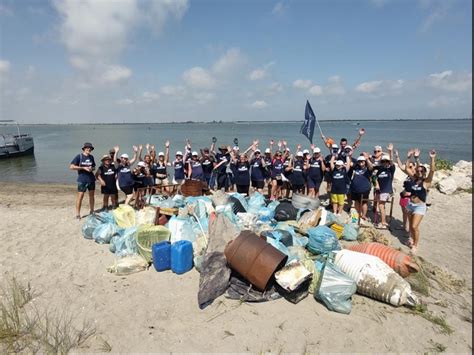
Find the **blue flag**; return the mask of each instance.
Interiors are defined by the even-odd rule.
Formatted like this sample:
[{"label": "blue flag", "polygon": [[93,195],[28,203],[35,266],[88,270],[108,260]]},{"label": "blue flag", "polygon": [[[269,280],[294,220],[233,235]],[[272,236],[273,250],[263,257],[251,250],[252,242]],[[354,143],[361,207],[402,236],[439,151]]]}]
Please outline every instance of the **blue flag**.
[{"label": "blue flag", "polygon": [[313,111],[309,102],[310,101],[307,101],[305,111],[305,119],[303,125],[301,126],[300,133],[301,133],[308,138],[311,144],[314,142],[312,142],[316,118],[316,117]]}]

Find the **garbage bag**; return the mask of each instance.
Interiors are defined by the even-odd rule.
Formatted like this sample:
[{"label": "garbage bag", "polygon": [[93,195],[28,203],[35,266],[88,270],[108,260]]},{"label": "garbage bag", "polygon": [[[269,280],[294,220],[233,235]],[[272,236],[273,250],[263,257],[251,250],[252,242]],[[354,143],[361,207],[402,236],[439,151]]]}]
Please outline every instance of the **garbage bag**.
[{"label": "garbage bag", "polygon": [[[146,196],[145,197],[145,201],[149,201],[149,204],[152,206],[156,206],[154,207],[160,206],[160,204],[164,201],[168,199],[168,197],[158,194],[154,194],[156,195]],[[174,205],[174,202],[173,203]]]},{"label": "garbage bag", "polygon": [[117,258],[114,262],[114,264],[107,268],[107,271],[114,274],[118,276],[127,275],[138,272],[143,271],[147,269],[149,264],[142,256],[135,254],[129,255],[122,257]]},{"label": "garbage bag", "polygon": [[238,193],[233,193],[229,196],[231,196],[230,200],[235,203],[236,200],[240,202],[240,207],[244,210],[238,212],[246,212],[249,206],[248,207],[248,202],[244,196],[242,194]]},{"label": "garbage bag", "polygon": [[268,222],[272,219],[274,215],[274,211],[273,211],[267,207],[260,207],[258,210],[257,214],[260,221],[264,222]]},{"label": "garbage bag", "polygon": [[230,278],[230,282],[225,297],[231,299],[247,302],[263,302],[275,300],[281,298],[281,296],[275,289],[274,285],[269,286],[268,290],[261,292],[254,288],[249,282],[244,279],[239,275],[236,274]]},{"label": "garbage bag", "polygon": [[196,238],[196,234],[193,228],[193,223],[191,217],[176,216],[172,216],[168,223],[168,229],[170,230],[171,234],[170,242],[173,243],[180,240],[187,240],[193,242]]},{"label": "garbage bag", "polygon": [[308,250],[314,254],[327,254],[332,251],[341,249],[335,232],[327,226],[319,226],[317,227],[308,229],[309,240],[306,246]]},{"label": "garbage bag", "polygon": [[85,239],[93,239],[93,233],[96,228],[103,223],[102,221],[98,219],[95,215],[91,215],[87,217],[85,222],[82,227],[82,233]]},{"label": "garbage bag", "polygon": [[283,288],[288,291],[294,291],[304,282],[311,279],[312,275],[310,271],[309,272],[301,261],[293,260],[281,269],[275,273],[275,279],[278,284]]},{"label": "garbage bag", "polygon": [[136,240],[137,232],[138,227],[131,227],[123,229],[119,229],[117,235],[111,238],[109,249],[112,252],[117,256],[122,256],[134,254],[138,254],[138,249]]},{"label": "garbage bag", "polygon": [[348,223],[344,225],[344,229],[342,234],[342,238],[345,240],[349,241],[353,241],[357,240],[359,229],[358,225],[357,225],[353,223]]},{"label": "garbage bag", "polygon": [[113,211],[113,215],[116,223],[119,227],[124,228],[126,228],[131,227],[136,225],[135,211],[134,210],[131,206],[127,205],[121,205]]},{"label": "garbage bag", "polygon": [[155,222],[156,213],[156,209],[155,208],[150,206],[146,206],[141,210],[137,211],[136,216],[136,225],[140,226],[141,225],[153,225]]},{"label": "garbage bag", "polygon": [[265,200],[264,196],[260,193],[256,192],[248,198],[248,205],[247,212],[255,214],[258,214],[258,212],[260,208],[265,206]]},{"label": "garbage bag", "polygon": [[267,206],[270,210],[275,211],[276,207],[280,204],[280,202],[276,200],[274,200],[270,202]]},{"label": "garbage bag", "polygon": [[199,197],[190,196],[185,199],[185,202],[188,207],[192,206],[192,210],[197,217],[201,220],[204,219],[208,219],[209,215],[215,210],[212,204],[212,200],[208,197],[204,196],[197,196]]},{"label": "garbage bag", "polygon": [[105,223],[100,225],[96,228],[95,229],[93,233],[93,238],[95,242],[101,244],[105,244],[109,243],[112,238],[116,233],[117,235],[117,228],[115,224],[109,223]]},{"label": "garbage bag", "polygon": [[329,261],[327,261],[322,272],[318,289],[314,294],[314,298],[324,303],[329,310],[345,314],[350,314],[352,307],[352,295],[356,292],[357,288],[356,282],[339,269],[336,265]]},{"label": "garbage bag", "polygon": [[289,231],[281,229],[277,229],[273,230],[262,231],[261,235],[267,238],[272,238],[277,240],[283,244],[287,247],[292,246],[293,244],[293,237]]},{"label": "garbage bag", "polygon": [[278,221],[296,220],[297,215],[297,211],[293,205],[288,201],[283,201],[275,208],[275,212],[274,219]]}]

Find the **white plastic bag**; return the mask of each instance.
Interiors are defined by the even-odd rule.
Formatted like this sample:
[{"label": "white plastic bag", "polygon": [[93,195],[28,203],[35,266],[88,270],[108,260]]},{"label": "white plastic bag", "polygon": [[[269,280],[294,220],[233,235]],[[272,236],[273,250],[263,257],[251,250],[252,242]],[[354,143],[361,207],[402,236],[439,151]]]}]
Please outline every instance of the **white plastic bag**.
[{"label": "white plastic bag", "polygon": [[122,257],[116,259],[113,265],[107,268],[107,271],[114,274],[118,276],[127,275],[146,270],[148,267],[148,263],[142,256],[135,254],[129,255]]}]

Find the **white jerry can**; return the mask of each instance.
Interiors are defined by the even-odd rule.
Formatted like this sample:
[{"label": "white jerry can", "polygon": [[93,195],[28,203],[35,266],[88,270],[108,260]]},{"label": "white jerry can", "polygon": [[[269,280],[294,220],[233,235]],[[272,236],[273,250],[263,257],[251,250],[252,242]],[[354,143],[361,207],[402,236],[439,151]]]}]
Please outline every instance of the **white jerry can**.
[{"label": "white jerry can", "polygon": [[336,253],[335,264],[346,274],[356,281],[357,287],[357,292],[375,299],[397,306],[407,305],[414,306],[418,303],[418,299],[407,282],[379,258],[371,255],[348,250],[341,250]]}]

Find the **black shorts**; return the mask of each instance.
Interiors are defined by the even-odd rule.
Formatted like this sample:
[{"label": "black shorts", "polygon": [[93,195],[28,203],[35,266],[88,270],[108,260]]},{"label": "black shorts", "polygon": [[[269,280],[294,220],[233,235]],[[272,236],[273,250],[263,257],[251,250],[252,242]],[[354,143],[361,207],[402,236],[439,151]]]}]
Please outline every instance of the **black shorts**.
[{"label": "black shorts", "polygon": [[103,194],[110,195],[114,195],[118,193],[118,191],[116,185],[112,185],[110,186],[101,186],[101,193]]},{"label": "black shorts", "polygon": [[351,192],[351,199],[356,202],[360,201],[362,197],[362,199],[368,199],[369,197],[370,191],[368,191],[364,193],[359,193]]},{"label": "black shorts", "polygon": [[134,189],[133,188],[132,186],[122,186],[121,185],[120,190],[123,192],[127,195],[128,195],[132,194]]},{"label": "black shorts", "polygon": [[324,181],[329,182],[327,183],[332,183],[332,176],[330,172],[326,172],[324,175]]},{"label": "black shorts", "polygon": [[292,185],[292,191],[295,192],[302,192],[304,190],[305,186],[306,185],[303,184],[299,185]]},{"label": "black shorts", "polygon": [[247,194],[248,196],[249,190],[249,185],[236,185],[237,189],[237,192],[240,193]]},{"label": "black shorts", "polygon": [[263,189],[264,187],[265,182],[263,181],[256,181],[252,180],[252,184],[251,182],[252,187],[259,189]]},{"label": "black shorts", "polygon": [[281,179],[272,178],[272,184],[274,180],[275,181],[277,182],[277,186],[282,186],[283,184],[283,180]]}]

